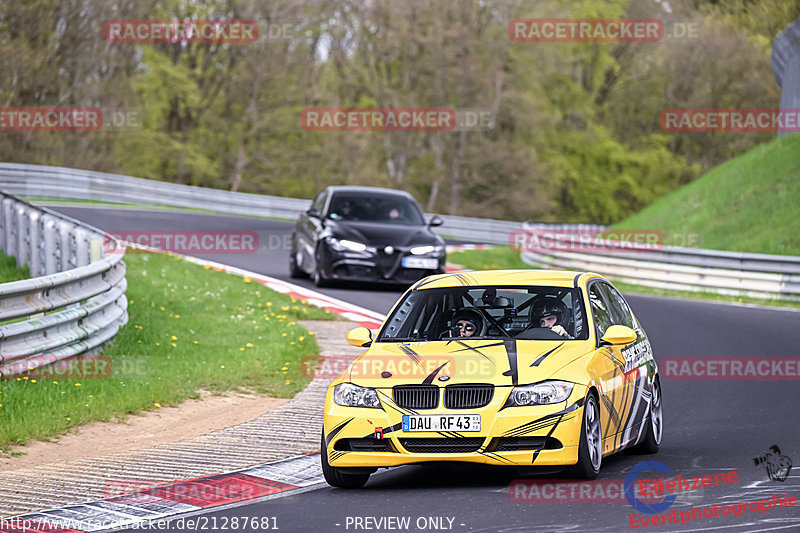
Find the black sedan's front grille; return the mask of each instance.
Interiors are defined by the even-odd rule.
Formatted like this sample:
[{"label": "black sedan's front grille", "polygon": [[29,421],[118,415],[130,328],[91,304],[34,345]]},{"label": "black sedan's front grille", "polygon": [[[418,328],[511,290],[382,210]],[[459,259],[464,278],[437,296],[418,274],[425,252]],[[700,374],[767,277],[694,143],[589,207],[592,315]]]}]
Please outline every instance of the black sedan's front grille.
[{"label": "black sedan's front grille", "polygon": [[471,453],[477,451],[485,439],[482,437],[466,437],[462,438],[410,438],[400,439],[401,445],[408,451],[414,453]]},{"label": "black sedan's front grille", "polygon": [[444,398],[444,407],[450,409],[470,409],[483,407],[489,404],[493,396],[494,386],[482,384],[480,385],[450,385],[445,387]]},{"label": "black sedan's front grille", "polygon": [[393,387],[393,401],[400,407],[408,409],[434,409],[438,406],[439,400],[439,388],[434,385],[402,385]]}]

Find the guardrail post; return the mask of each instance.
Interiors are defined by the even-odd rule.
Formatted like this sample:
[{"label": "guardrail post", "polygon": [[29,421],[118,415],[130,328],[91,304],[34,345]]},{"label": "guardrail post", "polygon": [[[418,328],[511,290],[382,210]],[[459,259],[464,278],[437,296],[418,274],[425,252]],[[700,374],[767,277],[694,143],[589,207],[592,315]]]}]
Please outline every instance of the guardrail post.
[{"label": "guardrail post", "polygon": [[56,219],[52,215],[46,214],[42,217],[43,234],[44,268],[44,275],[51,274],[58,272],[58,243],[56,225]]},{"label": "guardrail post", "polygon": [[27,216],[27,207],[22,204],[19,204],[16,209],[17,249],[14,255],[16,258],[16,263],[18,267],[23,267],[29,263],[28,256],[28,237],[27,224],[28,220]]},{"label": "guardrail post", "polygon": [[[782,90],[780,104],[780,110],[800,110],[800,17],[792,22],[775,38],[772,49],[771,61],[774,75]],[[778,131],[778,136],[794,133],[790,131],[783,132]]]},{"label": "guardrail post", "polygon": [[10,256],[13,255],[12,249],[15,245],[13,237],[12,225],[13,223],[13,202],[9,197],[0,202],[1,212],[0,214],[3,226],[2,231],[0,231],[0,248],[5,254]]},{"label": "guardrail post", "polygon": [[71,259],[73,252],[72,232],[73,226],[70,222],[62,221],[58,221],[57,226],[60,243],[60,265],[59,270],[61,271],[68,270],[78,265],[73,265]]},{"label": "guardrail post", "polygon": [[28,214],[29,232],[29,242],[28,240],[30,254],[29,269],[31,277],[37,277],[43,275],[42,254],[42,236],[40,222],[40,213],[32,210]]},{"label": "guardrail post", "polygon": [[89,232],[82,228],[77,228],[74,232],[75,236],[76,256],[76,267],[88,265],[90,261],[89,240]]}]

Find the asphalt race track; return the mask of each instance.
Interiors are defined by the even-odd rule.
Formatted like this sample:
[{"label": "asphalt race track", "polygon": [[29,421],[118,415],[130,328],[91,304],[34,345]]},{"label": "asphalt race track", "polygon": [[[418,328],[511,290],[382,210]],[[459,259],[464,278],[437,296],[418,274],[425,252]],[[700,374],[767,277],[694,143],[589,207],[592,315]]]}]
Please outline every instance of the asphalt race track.
[{"label": "asphalt race track", "polygon": [[[214,519],[232,528],[232,517],[274,517],[279,531],[632,531],[630,515],[657,516],[635,510],[627,501],[604,503],[568,502],[569,498],[544,502],[513,502],[508,485],[519,476],[506,470],[475,467],[433,465],[402,467],[374,474],[364,489],[347,491],[320,484],[307,492],[207,513],[209,530]],[[747,502],[784,495],[800,497],[800,468],[791,471],[786,481],[770,481],[763,465],[756,466],[753,459],[765,453],[770,446],[778,445],[783,455],[800,465],[800,398],[796,380],[685,380],[663,379],[664,433],[661,451],[651,457],[624,454],[604,458],[599,480],[623,480],[633,467],[646,460],[659,461],[683,477],[698,477],[735,469],[739,481],[683,494],[663,513]],[[798,312],[644,296],[628,295],[630,304],[647,331],[663,374],[664,357],[743,356],[800,357],[800,316]],[[222,230],[257,231],[262,248],[255,254],[215,254],[202,257],[288,280],[286,236],[293,229],[291,223],[201,214],[69,206],[56,210],[109,231],[136,230]],[[636,529],[657,532],[731,529],[735,531],[800,531],[800,505],[762,511],[749,509],[739,516],[696,519],[683,524],[641,526]],[[320,291],[385,314],[404,289],[338,287]],[[409,527],[401,529],[389,517],[409,518]],[[291,280],[301,285],[313,288],[309,280]],[[640,477],[659,478],[658,472],[649,472]]]}]

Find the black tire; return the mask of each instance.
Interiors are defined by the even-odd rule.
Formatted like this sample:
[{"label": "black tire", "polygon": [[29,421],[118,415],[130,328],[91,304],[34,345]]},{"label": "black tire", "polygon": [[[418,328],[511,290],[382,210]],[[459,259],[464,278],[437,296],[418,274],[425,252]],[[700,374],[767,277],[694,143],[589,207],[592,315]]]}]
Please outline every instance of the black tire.
[{"label": "black tire", "polygon": [[632,452],[644,454],[651,454],[655,453],[659,450],[662,438],[663,430],[663,421],[662,396],[659,379],[656,376],[651,392],[651,398],[650,407],[646,419],[643,423],[645,434],[644,440],[632,448]]},{"label": "black tire", "polygon": [[296,241],[293,234],[292,239],[293,244],[290,251],[289,262],[289,270],[290,278],[296,279],[299,278],[307,277],[307,273],[300,268],[297,263],[297,251],[294,244]]},{"label": "black tire", "polygon": [[600,470],[602,459],[602,430],[600,422],[600,415],[597,400],[592,392],[588,392],[584,406],[580,440],[578,451],[578,462],[566,470],[567,475],[574,478],[591,480],[596,478]]},{"label": "black tire", "polygon": [[330,282],[322,276],[320,262],[321,264],[320,252],[318,248],[315,254],[315,264],[313,272],[311,276],[313,282],[315,286],[320,288],[329,286]]},{"label": "black tire", "polygon": [[335,487],[350,489],[360,488],[364,486],[370,477],[370,474],[352,474],[342,473],[340,469],[332,466],[328,463],[327,449],[323,432],[321,443],[321,464],[324,477],[328,484]]}]

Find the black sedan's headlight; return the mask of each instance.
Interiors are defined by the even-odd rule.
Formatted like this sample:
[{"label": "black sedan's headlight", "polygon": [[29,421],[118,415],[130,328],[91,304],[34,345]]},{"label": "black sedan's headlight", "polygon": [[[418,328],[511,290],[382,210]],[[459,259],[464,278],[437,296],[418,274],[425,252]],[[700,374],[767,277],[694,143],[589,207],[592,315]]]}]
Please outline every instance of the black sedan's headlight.
[{"label": "black sedan's headlight", "polygon": [[439,245],[420,245],[418,246],[414,246],[409,249],[410,253],[414,255],[420,255],[433,254],[438,256],[442,254],[444,247]]},{"label": "black sedan's headlight", "polygon": [[374,389],[360,386],[350,383],[342,383],[334,387],[333,398],[335,403],[342,406],[376,408],[381,408],[380,402],[377,393]]},{"label": "black sedan's headlight", "polygon": [[530,385],[518,386],[514,387],[506,403],[506,407],[519,406],[544,405],[558,403],[565,401],[571,393],[575,384],[563,381],[550,380]]},{"label": "black sedan's headlight", "polygon": [[362,243],[345,239],[338,239],[330,236],[327,241],[331,249],[338,252],[363,252],[367,251],[367,245]]}]

